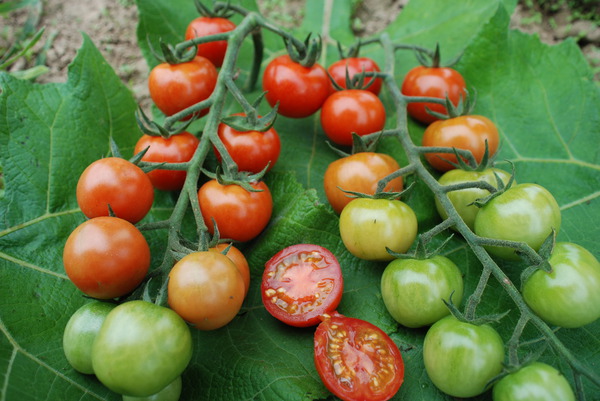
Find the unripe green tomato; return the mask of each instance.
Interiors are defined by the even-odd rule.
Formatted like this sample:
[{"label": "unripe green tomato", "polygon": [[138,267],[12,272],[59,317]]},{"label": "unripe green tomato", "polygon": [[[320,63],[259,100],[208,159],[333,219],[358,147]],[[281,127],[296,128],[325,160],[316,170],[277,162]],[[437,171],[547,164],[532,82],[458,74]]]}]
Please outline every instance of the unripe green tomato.
[{"label": "unripe green tomato", "polygon": [[551,366],[540,362],[535,362],[520,368],[521,369],[504,377],[494,385],[493,392],[493,401],[575,401],[575,396],[569,383],[563,375],[557,370]]},{"label": "unripe green tomato", "polygon": [[180,375],[175,380],[165,387],[164,389],[153,395],[145,397],[138,397],[123,395],[123,401],[178,401],[180,397],[182,389],[182,380]]},{"label": "unripe green tomato", "polygon": [[75,370],[85,374],[94,374],[92,363],[92,347],[98,333],[109,312],[113,310],[116,305],[111,303],[96,301],[92,301],[79,308],[70,318],[65,328],[63,335],[63,349],[67,360]]},{"label": "unripe green tomato", "polygon": [[388,311],[397,322],[407,327],[414,328],[432,324],[450,313],[447,307],[442,300],[448,301],[452,294],[452,302],[456,305],[460,304],[463,294],[463,281],[461,272],[451,260],[443,256],[438,255],[428,259],[397,259],[388,264],[382,276],[381,283],[381,291],[383,300]]}]

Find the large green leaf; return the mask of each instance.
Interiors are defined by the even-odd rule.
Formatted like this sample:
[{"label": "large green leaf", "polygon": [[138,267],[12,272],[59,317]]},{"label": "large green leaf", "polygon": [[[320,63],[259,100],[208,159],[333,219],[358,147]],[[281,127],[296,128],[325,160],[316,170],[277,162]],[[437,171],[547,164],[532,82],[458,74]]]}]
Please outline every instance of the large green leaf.
[{"label": "large green leaf", "polygon": [[[68,235],[84,218],[76,206],[75,187],[79,175],[90,162],[108,153],[110,137],[118,143],[125,156],[129,156],[139,133],[133,114],[136,106],[132,97],[87,37],[64,84],[35,85],[0,74],[0,160],[7,188],[0,202],[0,361],[2,400],[120,399],[91,376],[80,375],[70,368],[62,352],[62,332],[68,318],[86,300],[68,280],[62,267],[61,252]],[[464,53],[457,67],[478,96],[476,112],[494,119],[503,137],[499,158],[514,162],[519,182],[537,182],[551,190],[561,205],[564,223],[558,239],[580,243],[599,257],[598,229],[593,222],[600,216],[599,181],[600,98],[590,70],[574,42],[549,47],[533,37],[508,29],[509,18],[516,1],[471,1],[413,0],[385,31],[395,42],[431,47],[439,41],[444,61]],[[339,312],[372,322],[388,332],[401,348],[406,366],[405,382],[395,399],[426,400],[450,399],[436,390],[425,374],[421,354],[425,329],[409,330],[396,325],[385,309],[378,289],[383,264],[360,261],[346,251],[338,234],[338,218],[328,206],[321,186],[324,169],[336,156],[326,145],[317,116],[301,120],[278,118],[276,125],[284,147],[279,162],[266,178],[276,201],[272,221],[263,234],[244,248],[252,270],[252,284],[240,316],[224,328],[213,332],[193,331],[195,354],[184,376],[184,400],[299,400],[326,399],[329,395],[313,366],[312,341],[313,330],[288,327],[271,318],[262,305],[258,284],[265,261],[284,246],[304,242],[317,243],[330,249],[339,259],[344,272],[345,290]],[[192,2],[185,0],[139,0],[139,43],[150,66],[156,64],[146,40],[158,48],[159,38],[175,44],[194,15]],[[349,25],[353,2],[308,0],[303,23],[296,33],[301,40],[311,30],[327,39],[322,61],[324,65],[337,58],[334,39],[348,45],[354,41]],[[580,330],[559,330],[558,335],[575,356],[600,375],[598,321]],[[490,281],[478,310],[479,314],[513,310],[496,328],[507,341],[517,317],[514,306],[498,282]],[[460,238],[453,238],[444,252],[459,265],[466,278],[466,293],[473,291],[482,266]],[[421,227],[429,227],[439,221],[432,204],[433,197],[423,185],[417,187],[408,202],[416,209]],[[174,196],[161,194],[146,221],[165,218],[171,210]],[[281,39],[265,31],[266,50],[263,64],[284,51]],[[395,72],[398,81],[417,61],[411,52],[397,53]],[[164,231],[147,233],[156,267],[164,248]],[[406,158],[396,140],[388,139],[379,148],[405,163]],[[239,63],[243,79],[253,50],[247,41]],[[549,350],[541,358],[568,373],[568,367]],[[383,63],[383,49],[367,45],[362,52]],[[505,271],[517,284],[521,265],[505,264]],[[410,121],[411,136],[418,143],[424,127]],[[538,332],[528,326],[524,340],[538,337]],[[394,127],[397,118],[390,114],[387,126]],[[599,391],[584,381],[590,395]],[[241,2],[252,10],[257,8],[250,0]],[[227,112],[239,109],[236,105],[228,104]],[[389,92],[384,91],[382,98],[389,104]],[[491,399],[489,392],[478,399]],[[248,94],[251,100],[260,92]]]}]

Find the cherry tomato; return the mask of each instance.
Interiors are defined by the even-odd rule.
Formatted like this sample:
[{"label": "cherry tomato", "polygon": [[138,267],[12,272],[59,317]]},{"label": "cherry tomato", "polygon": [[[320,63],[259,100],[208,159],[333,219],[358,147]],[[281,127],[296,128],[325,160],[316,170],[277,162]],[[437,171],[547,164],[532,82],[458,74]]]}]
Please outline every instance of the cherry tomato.
[{"label": "cherry tomato", "polygon": [[[336,213],[340,214],[342,210],[353,198],[348,196],[343,190],[373,195],[376,191],[379,180],[400,169],[399,164],[390,156],[385,154],[370,152],[360,152],[355,154],[339,159],[331,163],[326,170],[324,176],[324,189],[328,200]],[[400,192],[403,188],[403,178],[400,176],[388,182],[384,189],[385,192]]]},{"label": "cherry tomato", "polygon": [[[218,75],[216,68],[209,60],[203,57],[198,56],[191,61],[177,64],[160,63],[151,70],[148,81],[150,95],[155,104],[165,115],[170,116],[209,98],[215,88]],[[199,111],[198,116],[202,116],[208,114],[208,108]],[[185,117],[190,118],[191,114]]]},{"label": "cherry tomato", "polygon": [[377,327],[366,321],[354,318],[347,317],[335,312],[330,315],[323,315],[322,322],[317,328],[314,337],[314,356],[316,369],[326,387],[336,396],[347,401],[383,401],[388,400],[396,394],[403,382],[404,376],[404,364],[399,349],[386,333]]},{"label": "cherry tomato", "polygon": [[252,187],[261,192],[251,192],[238,185],[223,185],[214,180],[210,180],[201,186],[198,192],[199,203],[204,220],[210,233],[214,235],[213,218],[216,223],[221,237],[242,242],[248,241],[256,237],[267,225],[271,216],[273,204],[271,194],[265,182],[250,183]]},{"label": "cherry tomato", "polygon": [[477,325],[459,321],[453,316],[446,316],[432,325],[425,336],[423,347],[424,364],[428,375],[436,387],[445,393],[455,397],[464,398],[473,397],[486,391],[486,384],[502,370],[504,357],[504,347],[502,339],[494,328],[488,325]]},{"label": "cherry tomato", "polygon": [[560,372],[551,366],[540,362],[533,362],[504,377],[493,386],[493,401],[546,401],[550,400],[571,401],[575,401],[576,399],[570,384]]},{"label": "cherry tomato", "polygon": [[98,379],[111,390],[127,396],[145,397],[153,395],[161,391],[176,379],[184,371],[192,357],[192,337],[188,326],[173,310],[148,302],[139,300],[124,303],[113,309],[106,318],[94,342],[92,350],[92,362],[94,371]]},{"label": "cherry tomato", "polygon": [[577,328],[591,323],[600,318],[600,262],[586,249],[576,244],[563,242],[557,242],[548,261],[553,270],[550,274],[539,269],[526,280],[522,287],[523,297],[532,310],[545,321],[551,324],[568,328]]},{"label": "cherry tomato", "polygon": [[341,299],[343,290],[343,281],[340,266],[335,256],[327,249],[317,245],[307,244],[298,244],[283,249],[266,262],[262,280],[261,290],[262,300],[268,312],[274,317],[287,324],[298,327],[314,326],[320,322],[320,316],[325,313],[331,313],[336,309]]},{"label": "cherry tomato", "polygon": [[[445,99],[447,96],[453,104],[457,105],[461,97],[465,97],[465,90],[466,86],[463,76],[457,71],[448,67],[433,67],[417,66],[410,70],[405,77],[401,89],[402,94],[408,96],[429,97]],[[444,105],[432,103],[412,102],[407,105],[407,111],[412,117],[421,122],[428,124],[438,119],[438,118],[428,113],[426,109],[427,108],[435,112],[448,114]]]},{"label": "cherry tomato", "polygon": [[341,212],[339,225],[341,238],[345,246],[353,255],[362,259],[384,261],[394,259],[387,251],[386,247],[397,253],[403,253],[407,251],[415,240],[417,233],[417,219],[413,210],[406,204],[398,200],[358,198],[351,201]]},{"label": "cherry tomato", "polygon": [[152,206],[154,199],[154,191],[151,181],[141,169],[127,160],[115,157],[108,157],[94,162],[87,167],[79,178],[76,190],[77,202],[83,213],[89,218],[104,216],[109,216],[109,206],[116,217],[122,218],[132,223],[140,221],[148,212]]},{"label": "cherry tomato", "polygon": [[[188,26],[185,33],[185,40],[227,32],[234,30],[237,26],[228,19],[219,17],[198,17],[191,21]],[[197,45],[198,50],[196,55],[204,57],[211,61],[217,67],[221,67],[227,48],[227,40],[220,40]]]},{"label": "cherry tomato", "polygon": [[[474,228],[477,235],[488,238],[524,242],[537,251],[546,238],[551,234],[553,229],[558,233],[561,223],[560,209],[555,199],[549,191],[537,184],[525,183],[509,188],[506,192],[493,199],[480,209],[475,219]],[[492,254],[501,258],[511,260],[520,260],[513,248],[489,246],[485,248]]]},{"label": "cherry tomato", "polygon": [[[347,88],[346,83],[346,76],[348,75],[351,79],[356,75],[366,72],[379,72],[380,69],[376,62],[370,58],[366,57],[350,57],[348,58],[340,59],[329,66],[327,70],[332,79],[342,88]],[[382,82],[381,78],[365,77],[364,85],[370,85],[365,89],[376,95],[380,93]],[[335,88],[331,83],[330,88],[330,92],[333,93],[337,90]],[[370,84],[371,80],[374,83]]]},{"label": "cherry tomato", "polygon": [[273,108],[278,101],[279,103],[278,113],[287,117],[296,118],[301,118],[309,116],[319,110],[329,94],[330,82],[325,69],[319,63],[309,67],[305,67],[294,61],[287,55],[282,55],[272,60],[267,66],[263,75],[263,89],[266,93],[266,99]]},{"label": "cherry tomato", "polygon": [[236,316],[242,305],[245,294],[245,287],[243,278],[234,262],[229,258],[219,252],[204,251],[188,254],[174,265],[169,275],[168,288],[168,302],[170,307],[185,320],[201,330],[213,330],[225,326]]},{"label": "cherry tomato", "polygon": [[157,393],[150,396],[144,397],[138,397],[123,395],[123,401],[179,401],[182,389],[182,381],[181,376],[179,376],[162,390]]},{"label": "cherry tomato", "polygon": [[245,294],[247,293],[249,288],[250,282],[250,272],[249,265],[245,257],[241,251],[233,245],[226,243],[219,243],[216,247],[208,249],[210,251],[222,253],[225,249],[229,248],[225,255],[234,262],[243,279],[245,287]]},{"label": "cherry tomato", "polygon": [[[279,136],[273,127],[264,132],[256,131],[238,131],[221,122],[218,129],[218,135],[229,154],[238,167],[238,171],[245,171],[255,173],[259,173],[268,165],[270,170],[278,160],[281,148]],[[221,156],[215,149],[217,159],[221,162]]]},{"label": "cherry tomato", "polygon": [[404,326],[414,328],[432,324],[450,313],[447,307],[442,300],[448,301],[452,295],[452,300],[455,305],[460,305],[463,294],[463,280],[461,272],[451,260],[441,255],[437,255],[428,259],[397,259],[391,262],[385,269],[381,279],[381,293],[385,306],[394,319]]},{"label": "cherry tomato", "polygon": [[[484,116],[472,115],[468,115],[442,120],[435,121],[427,127],[423,135],[422,142],[422,146],[433,147],[444,147],[468,150],[472,153],[476,161],[480,163],[485,152],[485,144],[487,140],[489,156],[493,156],[497,150],[499,142],[499,136],[498,131],[494,123]],[[448,162],[457,163],[457,156],[453,153],[425,153],[425,157],[431,166],[440,171],[446,171],[456,168]]]},{"label": "cherry tomato", "polygon": [[94,298],[107,299],[118,297],[127,294],[136,288],[143,280],[150,266],[150,250],[145,238],[135,226],[125,220],[114,217],[97,217],[84,222],[71,233],[66,242],[63,253],[63,262],[66,273],[72,282],[84,293]]}]

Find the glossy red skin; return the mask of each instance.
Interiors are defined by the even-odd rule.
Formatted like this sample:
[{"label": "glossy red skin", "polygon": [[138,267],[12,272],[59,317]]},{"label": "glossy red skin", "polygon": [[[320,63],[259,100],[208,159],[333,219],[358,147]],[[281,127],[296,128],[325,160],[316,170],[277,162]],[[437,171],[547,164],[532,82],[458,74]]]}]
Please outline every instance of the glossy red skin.
[{"label": "glossy red skin", "polygon": [[151,207],[154,199],[154,189],[150,180],[140,168],[127,160],[114,157],[108,157],[94,162],[87,167],[79,178],[76,190],[76,195],[79,206],[86,217],[91,218],[102,216],[109,216],[109,204],[116,217],[120,217],[134,224],[139,221],[147,214]]},{"label": "glossy red skin", "polygon": [[267,66],[263,75],[263,90],[267,92],[265,97],[272,108],[279,101],[278,113],[284,116],[294,118],[301,118],[309,116],[319,110],[329,94],[330,82],[325,69],[320,65],[315,63],[312,67],[305,67],[295,62],[287,55],[282,55],[272,60]]},{"label": "glossy red skin", "polygon": [[[346,83],[346,76],[347,72],[351,79],[356,75],[365,72],[379,72],[380,68],[374,60],[366,57],[349,57],[336,61],[328,67],[328,72],[329,74],[337,84],[343,88],[347,88]],[[379,95],[382,84],[381,78],[377,78],[373,81],[373,77],[365,77],[364,84],[365,86],[372,81],[374,82],[365,89],[376,95]],[[334,93],[337,89],[332,85],[330,85],[330,92]]]},{"label": "glossy red skin", "polygon": [[249,265],[245,257],[241,251],[237,248],[229,243],[220,243],[213,248],[209,248],[209,251],[222,253],[225,249],[229,248],[225,255],[235,264],[243,279],[245,287],[245,293],[247,293],[249,288],[250,282],[250,272]]},{"label": "glossy red skin", "polygon": [[258,192],[250,192],[238,185],[223,185],[214,180],[210,180],[201,186],[198,192],[199,203],[204,221],[211,235],[214,234],[213,218],[217,225],[220,237],[242,242],[248,241],[256,237],[267,225],[271,216],[273,204],[270,191],[264,182],[252,183],[253,188],[262,190]]},{"label": "glossy red skin", "polygon": [[[185,40],[222,33],[234,30],[237,26],[232,22],[226,18],[214,17],[198,17],[190,22],[186,30],[185,36]],[[197,54],[199,56],[205,57],[211,61],[216,67],[221,67],[227,48],[227,40],[221,40],[219,41],[209,42],[197,45],[198,49]]]},{"label": "glossy red skin", "polygon": [[261,290],[262,300],[268,312],[277,319],[289,325],[297,327],[307,327],[319,324],[322,313],[332,313],[337,307],[341,299],[343,290],[343,279],[339,263],[335,256],[327,249],[317,245],[307,244],[298,244],[285,248],[272,257],[266,264],[262,279]]},{"label": "glossy red skin", "polygon": [[[148,80],[149,91],[152,99],[156,105],[165,115],[170,116],[175,114],[193,105],[210,97],[215,87],[218,75],[216,67],[206,58],[198,56],[191,61],[177,64],[160,63],[151,70]],[[208,114],[208,108],[199,111],[199,117]]]},{"label": "glossy red skin", "polygon": [[[166,138],[158,136],[143,135],[136,144],[134,152],[136,154],[149,147],[147,151],[142,158],[142,161],[153,162],[180,163],[191,160],[198,146],[199,142],[198,138],[189,132],[182,132],[182,133]],[[158,169],[148,172],[147,174],[154,187],[160,190],[170,191],[175,190],[180,190],[183,186],[186,176],[186,171],[180,170],[173,170]]]},{"label": "glossy red skin", "polygon": [[[499,134],[497,128],[493,122],[486,117],[477,115],[467,115],[433,122],[426,129],[423,135],[422,142],[423,146],[445,147],[470,150],[477,162],[480,163],[485,152],[485,143],[487,139],[489,157],[495,155],[499,144]],[[448,162],[457,163],[457,158],[455,154],[451,153],[425,153],[425,157],[431,166],[440,171],[447,171],[456,168]]]},{"label": "glossy red skin", "polygon": [[377,96],[367,90],[350,89],[337,92],[329,96],[323,105],[321,111],[321,124],[324,132],[331,141],[339,145],[352,146],[352,132],[362,136],[380,131],[385,127],[386,113],[383,104]]},{"label": "glossy red skin", "polygon": [[[401,90],[402,94],[409,96],[422,96],[439,98],[444,99],[448,97],[454,105],[457,105],[461,96],[465,97],[465,91],[466,85],[464,79],[460,73],[452,68],[444,67],[433,67],[417,66],[409,71],[405,77]],[[446,108],[440,104],[430,103],[413,103],[408,104],[407,109],[410,116],[423,123],[428,124],[439,119],[427,112],[426,107],[435,112],[447,114]]]},{"label": "glossy red skin", "polygon": [[[377,327],[366,321],[343,316],[335,312],[329,316],[323,316],[323,321],[318,327],[314,336],[314,356],[316,369],[326,387],[336,396],[346,401],[384,401],[393,397],[398,391],[403,382],[404,374],[404,364],[399,349],[386,333]],[[375,375],[378,380],[376,386],[370,386],[370,380]]]},{"label": "glossy red skin", "polygon": [[150,266],[150,250],[145,238],[135,226],[125,220],[114,217],[96,217],[83,223],[76,228],[68,238],[63,251],[63,262],[66,273],[72,282],[84,293],[94,298],[103,299],[110,299],[124,295],[135,289],[141,282],[145,276]]}]

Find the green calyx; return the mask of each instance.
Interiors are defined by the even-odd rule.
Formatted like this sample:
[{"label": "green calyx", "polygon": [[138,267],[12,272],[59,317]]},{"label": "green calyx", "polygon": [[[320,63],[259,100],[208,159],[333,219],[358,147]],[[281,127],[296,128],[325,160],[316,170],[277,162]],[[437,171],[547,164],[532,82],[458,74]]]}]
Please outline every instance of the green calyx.
[{"label": "green calyx", "polygon": [[309,33],[302,45],[285,37],[284,38],[285,46],[291,59],[296,62],[305,67],[310,67],[315,64],[320,56],[322,47],[322,40],[319,34],[315,37]]},{"label": "green calyx", "polygon": [[451,67],[458,63],[458,62],[462,56],[462,53],[457,56],[456,58],[451,60],[443,65],[441,63],[441,56],[439,43],[437,43],[434,51],[432,52],[428,50],[420,48],[414,48],[416,58],[422,66],[432,68]]},{"label": "green calyx", "polygon": [[230,0],[229,0],[226,3],[218,2],[214,5],[214,1],[212,9],[202,3],[198,0],[194,0],[195,7],[200,15],[205,17],[214,18],[224,18],[228,19],[232,17],[234,13],[231,8]]}]

